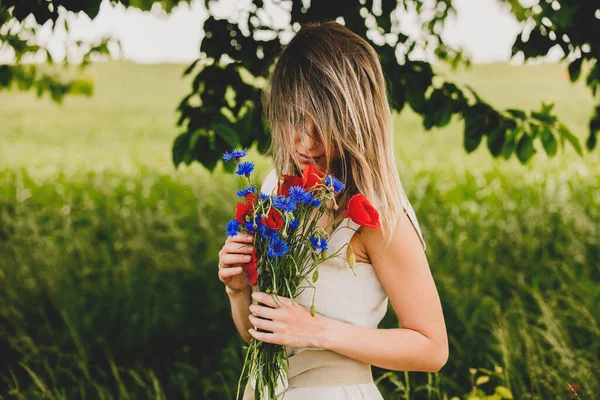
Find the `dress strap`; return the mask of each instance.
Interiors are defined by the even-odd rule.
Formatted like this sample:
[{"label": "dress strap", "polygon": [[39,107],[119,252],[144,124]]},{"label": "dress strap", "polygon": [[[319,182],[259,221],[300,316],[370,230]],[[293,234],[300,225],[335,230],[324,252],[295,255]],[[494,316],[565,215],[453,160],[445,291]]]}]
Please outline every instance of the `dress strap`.
[{"label": "dress strap", "polygon": [[406,195],[401,197],[401,203],[409,218],[414,228],[418,234],[421,243],[425,252],[426,249],[426,243],[423,236],[421,229],[419,225],[417,217],[415,212]]}]

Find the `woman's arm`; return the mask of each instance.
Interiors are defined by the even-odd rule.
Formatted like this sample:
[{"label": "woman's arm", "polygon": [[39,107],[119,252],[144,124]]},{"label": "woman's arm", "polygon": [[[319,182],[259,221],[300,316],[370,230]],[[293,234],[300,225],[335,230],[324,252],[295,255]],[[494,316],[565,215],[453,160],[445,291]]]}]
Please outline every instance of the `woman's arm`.
[{"label": "woman's arm", "polygon": [[362,227],[361,241],[364,245],[377,275],[397,315],[402,329],[369,329],[329,319],[326,324],[323,347],[361,361],[384,368],[394,370],[436,372],[445,365],[449,354],[447,334],[440,299],[421,242],[406,213],[402,213],[394,230],[389,246],[385,248],[381,231]]},{"label": "woman's arm", "polygon": [[[294,307],[288,299],[283,299],[284,307],[270,308],[254,305],[250,307],[252,313],[272,320],[263,320],[250,315],[250,321],[258,327],[274,333],[267,333],[250,330],[251,335],[263,341],[297,347],[318,347],[327,349],[374,366],[392,370],[438,372],[448,360],[448,343],[445,324],[439,297],[420,240],[406,214],[402,213],[393,233],[391,243],[385,248],[381,231],[362,227],[361,240],[364,244],[373,266],[397,315],[402,328],[392,329],[381,329],[365,328],[320,316],[312,317],[305,307]],[[266,293],[255,293],[251,296],[258,301],[274,307],[274,301]]]},{"label": "woman's arm", "polygon": [[246,343],[250,344],[251,337],[248,334],[248,330],[253,327],[248,318],[250,314],[249,307],[251,303],[251,287],[249,284],[246,290],[239,292],[233,292],[227,286],[226,289],[231,305],[232,318],[239,333],[245,341]]}]

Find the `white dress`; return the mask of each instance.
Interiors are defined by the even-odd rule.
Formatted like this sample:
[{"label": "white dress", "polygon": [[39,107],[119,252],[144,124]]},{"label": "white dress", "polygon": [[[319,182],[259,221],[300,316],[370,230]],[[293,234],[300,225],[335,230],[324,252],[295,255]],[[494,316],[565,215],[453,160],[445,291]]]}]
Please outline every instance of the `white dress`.
[{"label": "white dress", "polygon": [[[340,249],[339,254],[318,265],[319,277],[315,284],[316,290],[314,304],[318,313],[329,318],[368,328],[376,328],[385,315],[388,307],[388,298],[371,264],[363,262],[356,262],[353,273],[346,260],[346,245],[360,225],[346,217],[328,238],[328,253],[333,254]],[[308,399],[339,400],[383,400],[382,396],[374,382],[328,386],[288,387],[287,383],[282,381],[277,392],[280,394],[285,391],[284,400],[304,400]],[[266,178],[261,189],[263,193],[270,194],[278,184],[274,169]],[[310,308],[313,297],[313,288],[307,288],[294,299],[305,307]],[[423,237],[411,204],[406,200],[405,207],[425,249]],[[307,351],[319,351],[323,349],[286,347],[288,357]]]}]

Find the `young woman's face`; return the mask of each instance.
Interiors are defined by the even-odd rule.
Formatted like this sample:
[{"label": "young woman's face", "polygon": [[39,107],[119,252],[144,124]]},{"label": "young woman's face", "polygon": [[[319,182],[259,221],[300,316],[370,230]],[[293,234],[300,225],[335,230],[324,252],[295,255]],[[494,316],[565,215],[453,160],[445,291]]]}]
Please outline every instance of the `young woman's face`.
[{"label": "young woman's face", "polygon": [[[327,169],[327,163],[325,155],[325,145],[317,140],[314,123],[309,118],[308,122],[310,134],[303,141],[299,133],[296,132],[294,136],[294,147],[295,151],[293,157],[300,170],[304,171],[305,168],[310,164],[314,164],[324,170]],[[331,162],[337,159],[338,155],[332,144],[330,148]]]}]

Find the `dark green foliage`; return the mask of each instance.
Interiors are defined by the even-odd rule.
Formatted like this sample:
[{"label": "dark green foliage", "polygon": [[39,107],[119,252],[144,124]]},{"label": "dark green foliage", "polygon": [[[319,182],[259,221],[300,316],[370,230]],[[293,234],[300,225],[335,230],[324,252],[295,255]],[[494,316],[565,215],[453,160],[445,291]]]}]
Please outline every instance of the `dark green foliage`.
[{"label": "dark green foliage", "polygon": [[[551,156],[557,154],[548,135],[562,134],[581,154],[581,147],[569,130],[552,117],[549,110],[527,113],[517,109],[519,115],[494,109],[471,90],[449,82],[436,83],[431,66],[425,62],[411,60],[411,54],[417,46],[415,39],[398,32],[398,22],[392,12],[398,8],[412,8],[422,13],[424,21],[420,32],[427,42],[435,45],[437,56],[454,66],[469,62],[460,51],[447,45],[440,36],[444,21],[454,10],[450,0],[439,0],[428,6],[424,1],[384,1],[377,5],[370,1],[345,1],[313,2],[307,9],[302,1],[292,1],[290,25],[297,26],[310,21],[332,20],[342,17],[346,26],[369,41],[379,55],[388,82],[391,108],[400,112],[406,103],[423,118],[422,122],[425,129],[446,126],[454,115],[463,118],[465,122],[464,147],[467,152],[473,152],[479,145],[483,137],[487,136],[488,149],[494,157],[501,155],[509,159],[515,151],[520,162],[525,163],[536,153],[534,144],[538,139],[537,129],[542,123],[545,141],[542,148]],[[280,32],[269,26],[264,26],[256,16],[263,8],[263,1],[255,1],[256,10],[244,13],[239,21],[218,20],[210,16],[204,26],[207,36],[201,44],[202,60],[213,60],[212,68],[219,64],[224,54],[236,61],[223,69],[238,65],[237,73],[242,74],[242,68],[256,78],[269,78],[268,66],[272,61],[261,48],[264,44],[270,48],[269,55],[276,56],[282,45],[276,38],[265,42],[253,40],[255,31]],[[212,121],[217,116],[234,114],[222,101],[188,111],[182,106],[180,123],[186,119],[189,126],[202,126],[209,137],[222,137]],[[523,49],[526,58],[538,56],[531,49],[539,39],[542,21],[531,17],[532,9],[525,9],[515,2],[510,2],[516,15],[521,19],[530,19],[537,24],[528,41],[520,34],[514,49]],[[256,105],[261,86],[254,87],[258,96],[252,99],[253,91],[245,83],[231,86],[237,92],[242,91],[236,98],[238,106],[240,101],[247,103],[250,110]],[[268,135],[264,134],[263,124],[256,118],[251,126],[251,142],[257,142],[260,148],[267,148]],[[203,86],[196,82],[186,100],[206,89],[216,93],[223,82],[201,78]],[[367,38],[367,29],[377,28],[380,33],[394,36],[392,43],[376,43]],[[212,171],[215,164],[208,153],[189,157],[185,160],[197,160]],[[231,147],[231,142],[222,140],[213,144],[213,152],[222,153]],[[576,60],[568,67],[573,81],[581,71],[581,62]],[[547,3],[543,15],[561,16],[561,12],[553,10]],[[589,150],[593,148],[593,131],[587,143]],[[375,26],[367,26],[367,16],[375,21]],[[590,32],[585,32],[583,40],[591,40]],[[183,158],[177,156],[173,161],[177,166]],[[396,55],[399,49],[403,61],[399,62]],[[236,146],[246,147],[245,143],[237,141]],[[248,32],[242,32],[238,26],[247,27]],[[560,124],[568,135],[557,129]],[[510,133],[507,141],[507,130],[517,130]]]},{"label": "dark green foliage", "polygon": [[[526,21],[533,27],[531,31],[520,33],[513,46],[513,54],[522,53],[528,59],[544,56],[549,53],[550,49],[556,46],[560,47],[564,54],[564,59],[571,59],[568,68],[569,76],[572,82],[577,81],[582,73],[587,73],[586,83],[595,97],[600,81],[600,23],[598,2],[594,0],[571,0],[541,1],[532,6],[525,8],[516,0],[503,0],[512,5],[514,14],[521,20]],[[594,150],[596,143],[596,122],[600,117],[600,106],[598,106],[590,122],[589,136],[586,143],[588,150]],[[574,145],[577,151],[581,153],[581,145]],[[572,143],[572,135],[566,135],[568,140]]]}]

